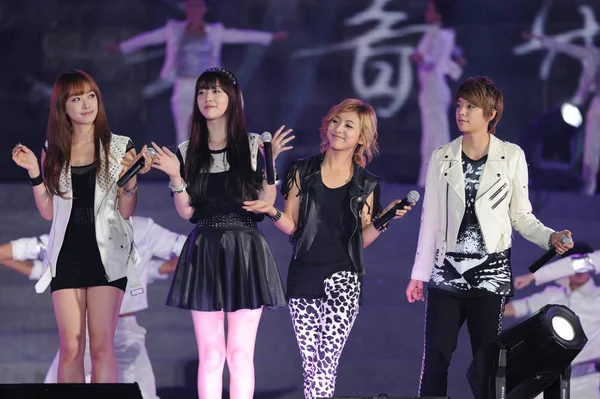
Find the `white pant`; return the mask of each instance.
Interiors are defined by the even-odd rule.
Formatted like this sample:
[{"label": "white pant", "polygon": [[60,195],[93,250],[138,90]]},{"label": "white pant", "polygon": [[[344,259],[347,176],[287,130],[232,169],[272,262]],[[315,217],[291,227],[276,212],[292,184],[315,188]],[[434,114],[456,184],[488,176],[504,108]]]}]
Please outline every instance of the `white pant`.
[{"label": "white pant", "polygon": [[196,78],[178,78],[175,82],[171,98],[171,107],[176,133],[176,145],[178,145],[189,139],[189,130],[194,107],[196,104],[196,95],[195,90]]},{"label": "white pant", "polygon": [[435,81],[433,79],[422,85],[419,95],[419,103],[421,115],[421,129],[422,131],[420,149],[421,157],[421,163],[417,185],[424,188],[426,180],[427,165],[433,151],[450,141],[450,130],[448,117],[451,95],[449,88],[443,81]]},{"label": "white pant", "polygon": [[[123,383],[132,383],[137,382],[144,399],[157,399],[155,377],[145,345],[145,340],[146,330],[137,323],[136,315],[119,318],[115,334],[114,346],[114,350],[118,368],[118,382]],[[84,368],[87,382],[91,382],[91,360],[89,346],[89,337],[86,333],[86,347],[84,357]],[[46,376],[45,383],[57,383],[57,377],[59,357],[59,351],[54,359]]]},{"label": "white pant", "polygon": [[583,154],[583,171],[584,193],[588,195],[594,195],[597,187],[597,178],[600,162],[600,95],[596,95],[593,99],[586,114],[585,139]]},{"label": "white pant", "polygon": [[[570,396],[573,399],[600,399],[600,373],[594,373],[571,379]],[[543,399],[543,394],[539,394],[535,399]]]}]

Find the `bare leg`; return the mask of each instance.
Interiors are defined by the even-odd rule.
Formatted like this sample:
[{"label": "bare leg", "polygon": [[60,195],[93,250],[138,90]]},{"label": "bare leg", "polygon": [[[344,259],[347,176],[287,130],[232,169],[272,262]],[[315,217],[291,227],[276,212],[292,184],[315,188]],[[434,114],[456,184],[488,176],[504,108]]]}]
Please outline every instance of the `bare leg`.
[{"label": "bare leg", "polygon": [[86,336],[85,322],[86,318],[86,289],[64,289],[52,292],[52,297],[55,315],[58,327],[60,342],[60,353],[57,378],[58,383],[84,383],[85,379],[83,358],[84,356]]},{"label": "bare leg", "polygon": [[90,343],[90,352],[92,363],[92,383],[116,383],[118,380],[118,373],[114,350],[114,336],[124,292],[118,288],[107,286],[100,286],[96,287],[89,287],[87,290],[88,324]]},{"label": "bare leg", "polygon": [[198,395],[199,399],[222,399],[222,384],[223,370],[226,354],[226,348],[224,330],[224,313],[221,311],[209,312],[191,311],[192,318],[197,342],[199,359],[198,378]]},{"label": "bare leg", "polygon": [[230,384],[230,399],[252,399],[254,395],[254,385],[255,381],[254,368],[254,351],[257,331],[260,319],[262,313],[262,309],[249,310],[245,309],[234,312],[228,313],[227,362],[231,377]]}]

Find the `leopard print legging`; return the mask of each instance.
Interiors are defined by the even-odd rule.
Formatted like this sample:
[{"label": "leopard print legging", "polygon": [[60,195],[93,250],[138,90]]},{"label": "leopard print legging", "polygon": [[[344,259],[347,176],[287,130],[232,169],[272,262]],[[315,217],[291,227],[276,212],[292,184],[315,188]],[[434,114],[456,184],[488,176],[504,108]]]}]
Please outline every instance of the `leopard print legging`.
[{"label": "leopard print legging", "polygon": [[333,397],[335,386],[338,363],[343,349],[359,311],[360,283],[356,273],[346,271],[335,273],[324,281],[326,297],[318,299],[290,298],[289,305],[292,321],[301,355],[304,375],[304,387],[305,399],[328,398]]}]

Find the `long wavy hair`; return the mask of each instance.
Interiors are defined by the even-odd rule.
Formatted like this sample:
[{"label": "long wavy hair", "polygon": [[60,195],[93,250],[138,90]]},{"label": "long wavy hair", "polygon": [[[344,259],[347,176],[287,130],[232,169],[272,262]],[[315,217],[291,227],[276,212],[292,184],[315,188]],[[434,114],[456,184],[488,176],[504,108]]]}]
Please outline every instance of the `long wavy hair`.
[{"label": "long wavy hair", "polygon": [[359,120],[360,138],[363,144],[357,144],[353,156],[353,161],[364,168],[379,152],[377,141],[378,136],[377,125],[377,119],[375,111],[372,106],[360,100],[349,98],[336,105],[331,108],[326,116],[322,118],[320,130],[321,137],[320,150],[323,156],[330,146],[327,134],[330,122],[341,113],[354,112],[357,114]]},{"label": "long wavy hair", "polygon": [[[62,197],[67,193],[60,191],[59,179],[62,172],[69,173],[65,166],[70,163],[72,138],[72,121],[66,113],[66,101],[71,97],[93,91],[97,97],[98,105],[97,115],[93,125],[95,142],[94,155],[97,172],[108,175],[108,163],[110,147],[111,131],[108,123],[99,88],[91,76],[82,70],[75,70],[60,75],[54,84],[51,95],[46,137],[47,141],[46,154],[43,165],[45,183],[48,191],[52,195],[58,195]],[[104,151],[105,164],[101,166],[100,143]]]},{"label": "long wavy hair", "polygon": [[193,104],[193,112],[190,130],[190,138],[186,156],[184,173],[191,197],[193,206],[200,204],[203,198],[209,171],[212,164],[212,157],[209,147],[209,135],[206,118],[202,114],[197,104],[197,93],[201,90],[212,90],[219,86],[228,97],[228,106],[225,114],[227,130],[226,157],[229,167],[229,172],[227,176],[226,193],[230,198],[244,200],[257,199],[262,183],[251,166],[251,156],[242,103],[242,95],[235,76],[229,71],[220,68],[206,71],[200,75],[196,83]]}]

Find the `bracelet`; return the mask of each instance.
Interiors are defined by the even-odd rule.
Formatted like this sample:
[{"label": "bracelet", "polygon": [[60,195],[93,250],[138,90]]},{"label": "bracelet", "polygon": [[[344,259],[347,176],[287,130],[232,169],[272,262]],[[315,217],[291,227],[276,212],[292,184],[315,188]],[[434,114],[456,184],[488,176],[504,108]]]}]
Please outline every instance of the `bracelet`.
[{"label": "bracelet", "polygon": [[181,184],[177,186],[173,186],[171,181],[169,181],[169,187],[171,190],[173,194],[178,194],[184,192],[187,186],[187,185],[183,179],[182,180]]},{"label": "bracelet", "polygon": [[276,208],[276,213],[273,217],[268,214],[265,215],[274,222],[276,222],[280,219],[282,215],[281,211]]},{"label": "bracelet", "polygon": [[131,197],[134,193],[138,191],[138,185],[136,182],[136,184],[132,190],[128,190],[124,187],[122,188],[123,192],[123,194],[127,197]]},{"label": "bracelet", "polygon": [[32,187],[38,186],[44,182],[42,176],[40,172],[40,175],[34,178],[29,177],[29,180]]},{"label": "bracelet", "polygon": [[556,232],[554,232],[550,234],[548,241],[548,247],[549,249],[553,247],[552,242],[553,237]]},{"label": "bracelet", "polygon": [[389,225],[389,221],[385,222],[383,222],[381,218],[376,218],[372,223],[375,229],[379,231],[380,232],[384,232],[388,229]]}]

